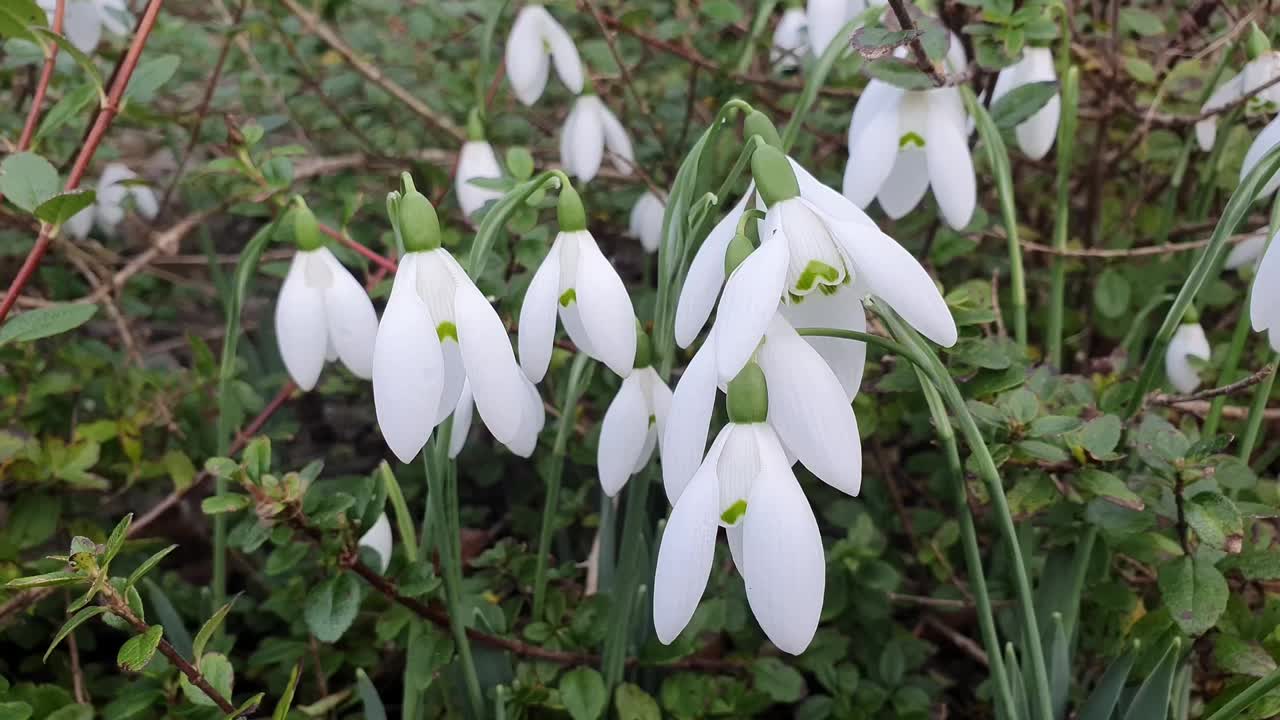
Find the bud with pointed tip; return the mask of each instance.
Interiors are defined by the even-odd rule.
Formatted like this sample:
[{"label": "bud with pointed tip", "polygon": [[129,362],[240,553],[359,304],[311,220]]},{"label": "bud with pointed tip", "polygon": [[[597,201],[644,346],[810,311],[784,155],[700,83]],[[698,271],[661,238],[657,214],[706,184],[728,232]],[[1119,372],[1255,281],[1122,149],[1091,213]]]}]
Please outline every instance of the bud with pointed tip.
[{"label": "bud with pointed tip", "polygon": [[397,205],[400,232],[407,252],[434,250],[440,247],[440,227],[437,214],[430,201],[415,188],[411,176],[406,172],[402,174],[403,191]]},{"label": "bud with pointed tip", "polygon": [[744,121],[744,131],[747,138],[757,135],[767,144],[776,148],[782,148],[782,142],[776,127],[770,119],[758,110],[753,110],[746,117]]}]

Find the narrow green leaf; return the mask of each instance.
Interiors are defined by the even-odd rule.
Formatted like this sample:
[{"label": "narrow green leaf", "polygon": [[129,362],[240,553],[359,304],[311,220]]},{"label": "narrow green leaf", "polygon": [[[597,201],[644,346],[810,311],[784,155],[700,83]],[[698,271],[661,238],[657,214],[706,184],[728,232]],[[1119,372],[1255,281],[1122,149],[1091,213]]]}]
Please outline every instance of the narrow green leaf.
[{"label": "narrow green leaf", "polygon": [[1064,627],[1062,615],[1054,612],[1053,619],[1053,637],[1048,649],[1047,661],[1054,718],[1064,718],[1067,704],[1070,695],[1071,671],[1070,647]]},{"label": "narrow green leaf", "polygon": [[100,89],[90,82],[78,86],[67,92],[46,112],[32,141],[32,148],[36,147],[49,135],[59,129],[90,106],[99,97]]},{"label": "narrow green leaf", "polygon": [[149,627],[145,633],[132,637],[121,646],[117,656],[117,663],[120,668],[128,672],[140,672],[150,661],[154,655],[163,635],[163,628],[159,625],[154,625]]},{"label": "narrow green leaf", "polygon": [[224,493],[205,498],[201,504],[202,512],[207,515],[215,515],[240,511],[250,506],[253,500],[247,495],[236,493]]},{"label": "narrow green leaf", "polygon": [[265,693],[259,693],[246,700],[232,713],[226,716],[225,720],[235,720],[249,715],[260,706],[265,697]]},{"label": "narrow green leaf", "polygon": [[151,570],[166,556],[178,547],[175,543],[153,554],[136,569],[130,575],[127,579],[125,584],[126,588],[131,587],[134,585]]},{"label": "narrow green leaf", "polygon": [[90,78],[99,96],[105,102],[104,81],[101,72],[91,58],[82,51],[64,35],[60,35],[49,29],[35,27],[34,32],[41,40],[55,42],[61,51],[71,56],[86,76]]},{"label": "narrow green leaf", "polygon": [[160,585],[155,582],[150,578],[142,578],[142,584],[147,593],[149,605],[152,609],[156,618],[165,629],[166,636],[170,643],[181,656],[188,657],[195,657],[192,648],[193,642],[192,637],[173,604]]},{"label": "narrow green leaf", "polygon": [[1180,653],[1181,638],[1175,638],[1169,646],[1154,670],[1139,688],[1128,708],[1123,720],[1149,720],[1166,717],[1170,700],[1173,680]]},{"label": "narrow green leaf", "polygon": [[1135,659],[1135,653],[1127,652],[1113,661],[1106,670],[1080,712],[1079,720],[1110,720],[1121,695]]},{"label": "narrow green leaf", "polygon": [[286,720],[293,701],[299,679],[301,666],[296,664],[290,673],[290,677],[285,689],[275,707],[272,716],[272,720]]},{"label": "narrow green leaf", "polygon": [[387,720],[385,708],[375,687],[363,669],[356,669],[357,681],[357,690],[362,703],[365,720]]},{"label": "narrow green leaf", "polygon": [[106,568],[111,563],[122,547],[127,538],[128,530],[132,522],[133,514],[129,513],[117,523],[104,546],[104,551],[101,563],[102,567]]},{"label": "narrow green leaf", "polygon": [[1011,130],[1030,118],[1042,109],[1059,92],[1056,81],[1043,81],[1025,84],[1010,91],[991,104],[990,116],[997,127],[1006,130]]},{"label": "narrow green leaf", "polygon": [[0,347],[12,341],[27,342],[52,336],[72,330],[82,325],[94,316],[98,309],[97,305],[82,303],[65,303],[28,311],[14,317],[0,327]]},{"label": "narrow green leaf", "polygon": [[92,618],[107,612],[107,608],[100,606],[93,606],[82,609],[64,623],[54,637],[41,660],[46,662],[49,656],[58,644],[77,627]]},{"label": "narrow green leaf", "polygon": [[220,608],[204,623],[194,639],[192,647],[192,653],[194,657],[199,658],[203,656],[205,647],[218,628],[222,624],[238,596],[237,596]]},{"label": "narrow green leaf", "polygon": [[16,590],[22,590],[36,588],[61,586],[86,581],[79,574],[71,571],[61,570],[34,576],[15,578],[6,583],[5,588]]},{"label": "narrow green leaf", "polygon": [[396,523],[401,539],[401,545],[410,566],[416,565],[418,557],[418,550],[414,520],[407,506],[403,493],[389,464],[384,460],[378,467],[377,472],[386,489],[387,496],[391,503]]},{"label": "narrow green leaf", "polygon": [[96,198],[96,192],[90,189],[80,189],[71,191],[61,192],[44,201],[33,211],[37,218],[52,225],[59,226],[84,209],[90,206]]},{"label": "narrow green leaf", "polygon": [[156,91],[173,76],[181,62],[180,55],[168,54],[146,59],[138,67],[131,79],[125,94],[125,100],[143,103],[150,102]]}]

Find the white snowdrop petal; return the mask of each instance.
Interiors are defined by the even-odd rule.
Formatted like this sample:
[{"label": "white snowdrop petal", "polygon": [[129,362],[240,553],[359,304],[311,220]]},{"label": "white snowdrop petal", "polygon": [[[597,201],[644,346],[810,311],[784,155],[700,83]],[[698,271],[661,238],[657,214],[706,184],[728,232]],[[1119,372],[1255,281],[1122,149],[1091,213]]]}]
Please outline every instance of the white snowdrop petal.
[{"label": "white snowdrop petal", "polygon": [[745,568],[743,558],[743,531],[744,523],[739,523],[725,529],[732,561],[739,574],[743,576],[745,581]]},{"label": "white snowdrop petal", "polygon": [[847,0],[808,0],[806,7],[806,26],[808,30],[809,41],[815,56],[821,56],[832,42],[836,39],[836,35],[846,22],[847,6]]},{"label": "white snowdrop petal", "polygon": [[518,340],[520,363],[523,370],[533,382],[540,382],[547,371],[553,349],[560,285],[560,256],[562,239],[558,237],[531,280],[522,303],[519,319]]},{"label": "white snowdrop petal", "polygon": [[516,361],[505,327],[493,307],[475,286],[465,276],[458,279],[455,302],[460,350],[479,416],[496,439],[505,444],[511,441],[519,429],[522,417],[522,404],[516,400],[525,394],[524,377]]},{"label": "white snowdrop petal", "polygon": [[158,213],[159,209],[158,200],[154,192],[150,187],[143,185],[128,186],[128,192],[139,214],[148,219],[154,218]]},{"label": "white snowdrop petal", "polygon": [[667,418],[669,417],[673,394],[671,390],[652,367],[640,369],[634,372],[641,374],[642,378],[647,377],[649,406],[654,418],[654,425],[657,432],[658,442],[662,442],[662,436],[665,430]]},{"label": "white snowdrop petal", "polygon": [[852,139],[862,134],[866,125],[874,117],[886,109],[896,112],[906,91],[879,80],[873,80],[869,81],[856,103],[851,116],[850,123],[847,133],[848,144],[852,144]]},{"label": "white snowdrop petal", "polygon": [[409,253],[400,259],[391,294],[379,325],[374,347],[372,380],[376,416],[385,441],[401,462],[410,463],[430,437],[443,385],[443,359],[436,329],[426,305],[416,293],[417,263],[422,253]]},{"label": "white snowdrop petal", "polygon": [[762,237],[762,244],[745,259],[727,280],[714,328],[717,370],[721,379],[732,379],[742,368],[756,349],[771,319],[776,313],[785,284],[789,253],[786,238],[779,233],[771,237]]},{"label": "white snowdrop petal", "polygon": [[601,424],[597,456],[597,463],[600,482],[606,495],[613,497],[624,485],[635,467],[645,444],[649,430],[649,411],[641,384],[640,374],[634,373],[624,379],[619,390],[607,409]]},{"label": "white snowdrop petal", "polygon": [[929,173],[926,154],[923,150],[912,147],[899,151],[889,176],[882,184],[876,198],[882,209],[889,217],[896,220],[904,217],[918,206],[929,188]]},{"label": "white snowdrop petal", "polygon": [[578,266],[575,279],[576,307],[589,341],[593,356],[603,362],[617,375],[625,377],[631,373],[634,364],[636,348],[635,315],[629,294],[623,282],[589,233],[583,231],[578,238]]},{"label": "white snowdrop petal", "polygon": [[469,382],[464,379],[463,385],[453,415],[448,454],[451,460],[456,458],[464,447],[469,435],[473,417],[474,402]]},{"label": "white snowdrop petal", "polygon": [[1237,270],[1244,267],[1256,264],[1260,259],[1266,247],[1268,229],[1264,227],[1251,234],[1245,239],[1234,246],[1228,255],[1224,263],[1224,269]]},{"label": "white snowdrop petal", "polygon": [[525,397],[523,402],[520,428],[515,437],[506,445],[511,452],[523,458],[530,458],[536,446],[538,438],[545,424],[545,410],[540,396],[535,385],[526,378],[524,381]]},{"label": "white snowdrop petal", "polygon": [[[805,297],[802,302],[788,302],[783,305],[782,314],[794,328],[820,327],[851,330],[866,332],[866,314],[860,299],[864,293],[856,289],[842,288],[834,294],[813,293]],[[859,389],[865,366],[866,346],[863,342],[837,338],[814,336],[804,336],[804,340],[815,349],[834,373],[844,390],[847,399],[852,400]]]},{"label": "white snowdrop petal", "polygon": [[87,54],[93,53],[100,42],[102,27],[102,20],[92,2],[88,0],[68,0],[64,12],[63,35],[78,49]]},{"label": "white snowdrop petal", "polygon": [[652,191],[645,191],[637,200],[633,206],[629,218],[629,234],[639,239],[646,252],[653,253],[657,251],[661,242],[663,220],[665,209],[663,202]]},{"label": "white snowdrop petal", "polygon": [[825,592],[825,557],[820,533],[813,512],[775,440],[761,443],[761,454],[765,466],[753,490],[743,522],[741,554],[748,601],[753,614],[771,641],[783,651],[798,655],[806,649],[816,632]]},{"label": "white snowdrop petal", "polygon": [[[1240,73],[1231,77],[1216,88],[1201,108],[1201,114],[1222,108],[1240,99],[1244,93],[1244,74]],[[1202,151],[1208,151],[1213,147],[1216,138],[1217,116],[1213,115],[1196,123],[1195,130],[1198,143]]]},{"label": "white snowdrop petal", "polygon": [[495,153],[491,145],[484,141],[468,141],[463,145],[459,155],[455,184],[455,191],[464,215],[471,216],[483,207],[488,201],[500,199],[504,195],[500,191],[479,187],[470,181],[481,179],[501,179],[502,172]]},{"label": "white snowdrop petal", "polygon": [[962,127],[958,126],[951,117],[937,109],[937,103],[931,102],[927,125],[927,138],[925,150],[931,187],[945,220],[954,229],[959,230],[967,226],[971,219],[976,206],[976,178],[966,136]]},{"label": "white snowdrop petal", "polygon": [[458,340],[452,337],[442,337],[440,342],[443,364],[443,382],[440,400],[436,415],[435,422],[437,426],[454,412],[460,400],[463,387],[467,381],[466,373]]},{"label": "white snowdrop petal", "polygon": [[680,347],[685,348],[691,344],[705,325],[714,307],[725,279],[725,256],[729,245],[735,235],[737,226],[746,209],[747,202],[755,192],[753,184],[738,202],[713,228],[697,251],[691,263],[678,300],[674,325],[676,341]]},{"label": "white snowdrop petal", "polygon": [[585,95],[578,98],[565,121],[561,136],[561,162],[567,172],[584,182],[589,182],[598,173],[604,154],[605,133],[600,102],[595,95]]},{"label": "white snowdrop petal", "polygon": [[757,358],[768,385],[768,419],[785,446],[818,478],[849,495],[858,495],[862,476],[860,438],[856,418],[843,387],[823,358],[780,317],[772,323]]},{"label": "white snowdrop petal", "polygon": [[557,74],[566,87],[574,93],[581,93],[584,86],[584,76],[583,65],[576,47],[570,35],[554,17],[544,10],[541,23],[542,36],[550,50],[551,57]]},{"label": "white snowdrop petal", "polygon": [[550,69],[550,60],[543,44],[542,26],[545,9],[537,5],[526,5],[519,12],[508,36],[504,57],[507,76],[515,95],[526,106],[531,105],[537,101],[545,89]]},{"label": "white snowdrop petal", "polygon": [[1268,332],[1270,344],[1275,351],[1280,352],[1280,234],[1276,235],[1271,241],[1260,263],[1252,285],[1250,300],[1250,316],[1253,329],[1258,332]]},{"label": "white snowdrop petal", "polygon": [[1197,371],[1189,361],[1191,357],[1208,362],[1211,350],[1203,328],[1199,323],[1184,323],[1175,332],[1166,351],[1166,372],[1173,386],[1181,393],[1192,393],[1201,383]]},{"label": "white snowdrop petal", "polygon": [[[1015,131],[1019,144],[1024,153],[1034,159],[1041,159],[1046,155],[1056,139],[1060,112],[1060,98],[1056,92],[1044,106],[1017,127]],[[1049,81],[1055,81],[1056,77],[1051,49],[1040,47],[1029,47],[1024,50],[1024,55],[1020,65],[1023,70],[1021,80],[1022,84]]]},{"label": "white snowdrop petal", "polygon": [[674,389],[661,445],[664,487],[669,501],[674,504],[703,460],[717,388],[717,380],[714,342],[709,339],[689,363]]},{"label": "white snowdrop petal", "polygon": [[72,237],[82,240],[88,236],[92,228],[94,217],[94,208],[91,204],[74,215],[62,225],[62,229]]},{"label": "white snowdrop petal", "polygon": [[[1240,176],[1242,180],[1259,162],[1268,151],[1280,143],[1280,115],[1277,115],[1257,136],[1247,151],[1242,164]],[[1258,196],[1260,198],[1274,194],[1280,183],[1280,172],[1278,172],[1265,184]]]},{"label": "white snowdrop petal", "polygon": [[842,186],[843,195],[859,208],[865,208],[877,194],[890,175],[898,154],[899,126],[896,105],[887,105],[865,122],[858,135],[850,137],[849,154]]},{"label": "white snowdrop petal", "polygon": [[770,56],[770,63],[780,69],[786,69],[797,66],[809,51],[806,13],[798,8],[790,8],[784,12],[774,31]]},{"label": "white snowdrop petal", "polygon": [[374,524],[359,538],[358,545],[372,549],[380,559],[379,572],[385,573],[390,563],[393,547],[393,541],[391,525],[385,513],[381,513]]},{"label": "white snowdrop petal", "polygon": [[364,288],[328,249],[323,247],[315,252],[315,258],[328,266],[332,279],[331,285],[323,291],[324,315],[327,321],[329,341],[344,365],[356,376],[366,380],[372,378],[373,349],[377,333],[378,319],[372,303]]},{"label": "white snowdrop petal", "polygon": [[717,485],[713,471],[709,468],[700,471],[673,509],[662,537],[656,565],[653,612],[656,635],[663,644],[670,644],[687,625],[697,608],[710,574],[718,530],[716,507],[718,499]]},{"label": "white snowdrop petal", "polygon": [[294,382],[302,389],[308,391],[314,388],[325,362],[328,339],[325,314],[325,304],[319,290],[308,287],[306,280],[306,265],[311,262],[323,262],[313,253],[298,251],[294,256],[279,295],[275,313],[275,325],[278,345],[284,364]]},{"label": "white snowdrop petal", "polygon": [[611,161],[617,171],[623,175],[630,175],[634,168],[634,154],[631,141],[626,130],[613,112],[600,102],[599,110],[603,133],[604,145],[612,154]]}]

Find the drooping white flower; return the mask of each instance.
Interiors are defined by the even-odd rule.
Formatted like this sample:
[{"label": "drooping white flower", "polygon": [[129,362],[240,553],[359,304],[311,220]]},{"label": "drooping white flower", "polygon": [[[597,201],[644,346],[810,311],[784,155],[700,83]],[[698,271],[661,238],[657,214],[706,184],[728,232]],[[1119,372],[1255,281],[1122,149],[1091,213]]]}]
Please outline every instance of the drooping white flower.
[{"label": "drooping white flower", "polygon": [[[545,409],[535,386],[525,378],[526,397],[522,401],[525,408],[519,432],[508,445],[512,452],[521,457],[530,457],[545,423]],[[463,382],[462,390],[453,414],[453,418],[448,455],[451,459],[456,458],[464,447],[471,428],[474,411],[474,402],[469,380]]]},{"label": "drooping white flower", "polygon": [[520,311],[518,344],[521,368],[534,383],[542,381],[550,362],[558,316],[577,349],[606,364],[617,376],[625,377],[632,372],[636,352],[635,313],[624,283],[600,250],[593,236],[585,227],[585,215],[576,191],[567,186],[560,190],[560,230],[550,250],[531,280]]},{"label": "drooping white flower", "polygon": [[1254,271],[1260,261],[1267,246],[1268,228],[1265,226],[1247,235],[1245,239],[1237,243],[1232,249],[1224,262],[1224,269],[1241,271],[1247,268]]},{"label": "drooping white flower", "polygon": [[609,406],[602,421],[598,446],[597,463],[600,481],[606,494],[611,497],[615,496],[631,475],[643,469],[662,438],[673,393],[650,365],[636,369],[624,379],[618,392]]},{"label": "drooping white flower", "polygon": [[[1242,164],[1240,178],[1244,179],[1271,149],[1280,144],[1280,114],[1267,124],[1254,140],[1248,149]],[[1258,194],[1258,198],[1263,198],[1274,194],[1280,186],[1280,173],[1276,173],[1263,187]]]},{"label": "drooping white flower", "polygon": [[1190,364],[1190,357],[1207,362],[1210,357],[1210,346],[1202,326],[1197,322],[1181,324],[1172,338],[1166,351],[1165,360],[1166,373],[1173,387],[1183,394],[1192,392],[1201,384],[1197,369]]},{"label": "drooping white flower", "polygon": [[[1280,77],[1280,51],[1268,51],[1247,63],[1240,72],[1219,85],[1202,107],[1201,114],[1220,110],[1247,97],[1252,96],[1247,109],[1270,113],[1274,113],[1280,104],[1280,84],[1263,87]],[[1215,142],[1218,116],[1214,114],[1198,122],[1195,127],[1196,137],[1201,149],[1207,151],[1211,149]]]},{"label": "drooping white flower", "polygon": [[773,376],[769,376],[767,410],[735,411],[734,387],[730,384],[730,423],[724,427],[691,477],[678,487],[667,486],[668,496],[674,506],[661,541],[654,584],[654,624],[659,641],[670,644],[689,622],[704,591],[710,573],[719,527],[725,527],[733,560],[743,578],[751,611],[770,640],[786,653],[799,654],[809,645],[817,628],[825,590],[825,555],[815,516],[792,471],[790,461],[774,425]]},{"label": "drooping white flower", "polygon": [[581,93],[584,86],[584,73],[582,63],[573,40],[565,30],[541,4],[531,3],[520,10],[512,27],[505,50],[506,71],[514,93],[523,104],[531,105],[537,101],[545,89],[549,74],[550,67],[553,63],[557,74],[568,89],[575,93]]},{"label": "drooping white flower", "polygon": [[393,540],[391,526],[385,513],[381,513],[374,524],[361,536],[358,542],[358,547],[369,548],[378,556],[380,564],[378,570],[385,574],[390,562],[393,548]]},{"label": "drooping white flower", "polygon": [[[66,0],[64,10],[63,35],[78,49],[87,54],[94,52],[100,41],[103,28],[115,35],[122,36],[128,34],[129,28],[126,23],[129,17],[126,3],[122,0]],[[46,12],[51,26],[56,12],[56,0],[38,0],[39,6]]]},{"label": "drooping white flower", "polygon": [[[931,187],[945,221],[954,229],[963,229],[970,221],[976,206],[976,178],[968,143],[969,123],[959,88],[947,87],[916,91],[907,91],[877,80],[871,80],[855,106],[848,133],[849,157],[844,176],[843,194],[863,209],[875,198],[886,214],[895,219],[901,218],[916,207]],[[948,54],[948,66],[953,71],[963,70],[967,62],[960,41],[953,36]]]},{"label": "drooping white flower", "polygon": [[784,13],[774,30],[770,55],[770,64],[780,70],[785,70],[799,66],[801,62],[810,52],[806,12],[798,8],[789,8]]},{"label": "drooping white flower", "polygon": [[[815,56],[821,56],[832,42],[836,40],[836,35],[845,24],[865,11],[870,7],[883,5],[886,0],[808,0],[805,11],[808,42]],[[840,41],[847,44],[849,38],[841,38]]]},{"label": "drooping white flower", "polygon": [[651,191],[645,191],[637,200],[632,208],[629,219],[629,234],[639,239],[646,252],[653,253],[657,251],[661,241],[665,203]]},{"label": "drooping white flower", "polygon": [[[1014,64],[1000,71],[993,92],[993,102],[1014,89],[1036,82],[1054,82],[1056,78],[1052,51],[1045,47],[1026,47],[1020,60]],[[1019,145],[1025,154],[1034,159],[1041,159],[1046,155],[1056,139],[1060,113],[1060,96],[1056,91],[1046,104],[1014,129]]]},{"label": "drooping white flower", "polygon": [[97,185],[94,203],[77,213],[64,224],[66,231],[79,240],[87,237],[94,224],[110,235],[114,233],[126,215],[126,203],[131,201],[133,205],[142,216],[148,219],[154,218],[158,212],[158,201],[154,192],[147,186],[130,182],[137,179],[137,174],[121,163],[108,163],[103,169]]},{"label": "drooping white flower", "polygon": [[470,181],[480,179],[501,179],[502,172],[494,150],[486,140],[468,140],[463,145],[459,154],[455,185],[455,191],[464,214],[469,218],[491,200],[496,200],[504,197],[502,191],[477,186]]},{"label": "drooping white flower", "polygon": [[312,250],[299,250],[295,253],[278,298],[275,314],[275,327],[280,353],[291,378],[303,391],[314,389],[326,360],[339,359],[357,378],[372,379],[374,341],[378,328],[378,319],[372,303],[361,284],[326,247]]},{"label": "drooping white flower", "polygon": [[1280,241],[1280,233],[1272,237],[1259,265],[1253,281],[1250,297],[1250,314],[1252,327],[1257,332],[1267,332],[1271,346],[1276,352],[1280,352]]},{"label": "drooping white flower", "polygon": [[589,93],[579,96],[565,120],[561,133],[560,150],[561,165],[567,173],[588,183],[598,172],[607,148],[612,163],[620,174],[629,175],[632,171],[634,160],[632,144],[625,129],[614,114],[606,107],[597,95]]}]

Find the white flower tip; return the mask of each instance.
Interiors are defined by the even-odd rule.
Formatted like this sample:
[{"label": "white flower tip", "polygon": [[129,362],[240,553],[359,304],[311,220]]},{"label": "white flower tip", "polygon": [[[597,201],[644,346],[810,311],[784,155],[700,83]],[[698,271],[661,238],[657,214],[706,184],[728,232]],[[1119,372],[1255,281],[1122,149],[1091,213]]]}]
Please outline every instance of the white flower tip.
[{"label": "white flower tip", "polygon": [[371,527],[359,538],[359,546],[370,548],[378,555],[380,562],[380,572],[385,572],[390,563],[393,541],[391,527],[386,514],[382,513]]}]

